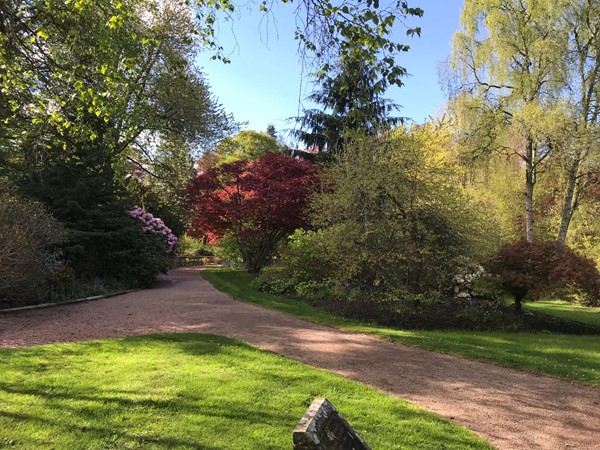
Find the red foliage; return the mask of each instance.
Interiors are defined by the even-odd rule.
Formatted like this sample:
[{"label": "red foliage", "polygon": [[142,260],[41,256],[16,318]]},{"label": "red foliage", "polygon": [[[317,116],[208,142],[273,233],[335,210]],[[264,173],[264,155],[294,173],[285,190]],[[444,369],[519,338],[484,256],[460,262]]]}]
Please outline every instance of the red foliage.
[{"label": "red foliage", "polygon": [[242,161],[211,168],[194,179],[187,192],[188,204],[192,212],[192,222],[189,230],[190,234],[201,237],[206,236],[213,241],[225,236],[231,236],[237,238],[246,263],[250,269],[259,270],[262,263],[278,240],[286,234],[308,225],[306,215],[308,195],[318,184],[320,168],[304,160],[296,160],[290,157],[272,153],[268,153],[256,161]]},{"label": "red foliage", "polygon": [[600,274],[593,261],[578,254],[565,245],[558,241],[535,241],[531,243],[520,241],[515,243],[506,245],[501,248],[492,266],[493,271],[499,275],[503,288],[515,297],[516,306],[519,311],[521,302],[526,296],[533,299],[555,293],[567,293],[582,292],[588,295],[590,301],[595,301],[600,295]]}]

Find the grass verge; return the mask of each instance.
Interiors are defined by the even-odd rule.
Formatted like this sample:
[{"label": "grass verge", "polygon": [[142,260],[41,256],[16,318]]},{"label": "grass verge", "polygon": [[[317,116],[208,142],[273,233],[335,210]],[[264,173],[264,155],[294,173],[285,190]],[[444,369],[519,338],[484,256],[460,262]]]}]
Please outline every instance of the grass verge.
[{"label": "grass verge", "polygon": [[541,300],[539,301],[525,303],[525,308],[540,313],[557,317],[563,319],[582,323],[600,328],[600,308],[587,307],[560,300]]},{"label": "grass verge", "polygon": [[315,396],[324,396],[330,399],[373,448],[386,449],[440,449],[488,449],[492,447],[467,430],[403,401],[361,384],[255,348],[247,344],[217,336],[193,334],[168,334],[17,349],[0,349],[0,448],[23,449],[59,448],[64,449],[234,449],[291,449],[291,432]]},{"label": "grass verge", "polygon": [[209,269],[202,272],[202,276],[218,289],[238,299],[255,303],[301,317],[305,319],[351,331],[375,335],[382,338],[430,350],[494,363],[502,366],[584,383],[600,387],[600,336],[582,336],[550,333],[445,331],[398,330],[349,320],[326,313],[300,301],[287,299],[258,291],[249,286],[253,276],[240,270]]}]

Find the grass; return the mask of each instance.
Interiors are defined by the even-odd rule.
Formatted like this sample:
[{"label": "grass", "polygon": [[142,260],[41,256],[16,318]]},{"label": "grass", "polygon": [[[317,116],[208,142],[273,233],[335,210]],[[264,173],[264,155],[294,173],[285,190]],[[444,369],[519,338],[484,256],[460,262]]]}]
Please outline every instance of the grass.
[{"label": "grass", "polygon": [[227,449],[291,449],[291,432],[315,396],[326,396],[374,449],[488,449],[493,448],[469,431],[406,402],[364,385],[255,348],[247,344],[217,336],[193,334],[170,334],[15,349],[0,349],[0,448],[23,449],[202,449],[206,450]]},{"label": "grass", "polygon": [[[502,366],[584,383],[600,387],[600,336],[583,336],[560,334],[519,332],[430,331],[410,330],[398,330],[349,320],[326,313],[300,301],[287,299],[257,291],[249,285],[254,276],[242,271],[217,269],[203,270],[202,275],[218,289],[238,299],[255,303],[301,317],[305,319],[350,331],[371,334],[386,339],[430,350],[493,363]],[[589,308],[588,317],[596,317],[597,310]],[[586,311],[578,311],[579,315],[586,316]]]},{"label": "grass", "polygon": [[526,303],[525,308],[536,312],[554,316],[571,321],[583,323],[600,328],[600,308],[596,308],[586,307],[560,300],[541,300],[539,301]]}]

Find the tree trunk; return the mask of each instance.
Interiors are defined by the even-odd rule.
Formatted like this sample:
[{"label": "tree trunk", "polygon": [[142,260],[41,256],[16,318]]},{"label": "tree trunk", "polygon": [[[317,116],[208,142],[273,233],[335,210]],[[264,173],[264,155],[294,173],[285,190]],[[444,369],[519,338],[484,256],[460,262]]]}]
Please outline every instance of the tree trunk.
[{"label": "tree trunk", "polygon": [[515,301],[514,304],[515,308],[515,312],[518,314],[522,314],[522,297],[515,297]]},{"label": "tree trunk", "polygon": [[573,163],[568,173],[567,186],[562,213],[561,223],[558,235],[558,240],[565,243],[572,216],[573,216],[574,210],[575,189],[576,189],[578,171],[579,171],[580,160],[578,157]]},{"label": "tree trunk", "polygon": [[533,217],[533,198],[535,181],[534,148],[534,144],[532,139],[528,137],[526,147],[526,156],[525,160],[526,164],[526,181],[525,204],[525,215],[526,241],[530,243],[534,241],[534,233],[533,226],[534,222]]}]

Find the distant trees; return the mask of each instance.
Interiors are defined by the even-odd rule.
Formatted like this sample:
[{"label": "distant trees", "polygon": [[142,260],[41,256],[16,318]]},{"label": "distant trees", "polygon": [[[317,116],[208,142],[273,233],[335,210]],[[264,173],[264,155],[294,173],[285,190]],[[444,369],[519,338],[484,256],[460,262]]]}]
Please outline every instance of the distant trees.
[{"label": "distant trees", "polygon": [[188,190],[187,198],[192,217],[189,233],[197,237],[207,237],[212,240],[226,237],[233,238],[237,244],[245,265],[249,272],[258,273],[268,257],[272,256],[276,244],[295,230],[307,225],[307,205],[309,193],[317,188],[319,168],[308,162],[273,153],[268,153],[254,161],[239,161],[210,168],[196,177]]},{"label": "distant trees", "polygon": [[229,163],[241,160],[255,160],[260,158],[270,152],[275,153],[280,152],[280,146],[275,137],[268,133],[251,130],[242,130],[232,137],[227,137],[220,141],[214,149],[213,152],[217,158],[218,164]]}]

